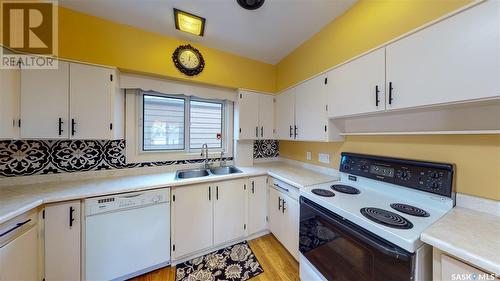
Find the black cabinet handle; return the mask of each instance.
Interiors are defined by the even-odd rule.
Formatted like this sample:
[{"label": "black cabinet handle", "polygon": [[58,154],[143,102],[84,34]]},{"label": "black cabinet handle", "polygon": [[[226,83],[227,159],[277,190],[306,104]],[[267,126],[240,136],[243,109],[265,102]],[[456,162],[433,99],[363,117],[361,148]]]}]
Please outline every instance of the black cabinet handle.
[{"label": "black cabinet handle", "polygon": [[74,220],[75,220],[73,216],[73,214],[75,211],[75,209],[71,206],[69,209],[69,227],[72,227],[73,225]]},{"label": "black cabinet handle", "polygon": [[278,210],[281,210],[281,199],[282,201],[281,197],[278,197],[279,201],[278,199]]},{"label": "black cabinet handle", "polygon": [[18,223],[13,227],[6,231],[0,234],[0,238],[17,229],[30,222],[32,220],[30,219],[27,220],[23,222]]},{"label": "black cabinet handle", "polygon": [[285,205],[286,202],[283,198],[282,203],[282,213],[285,213],[286,208]]},{"label": "black cabinet handle", "polygon": [[256,137],[258,137],[258,126],[257,126],[255,131],[256,133]]},{"label": "black cabinet handle", "polygon": [[255,185],[253,180],[251,184],[252,186],[252,192],[254,195],[255,191],[255,187],[254,189]]},{"label": "black cabinet handle", "polygon": [[380,92],[377,84],[375,88],[376,98],[376,106],[378,107],[380,101],[379,98],[379,92]]},{"label": "black cabinet handle", "polygon": [[218,186],[216,186],[216,199],[217,201],[219,197],[218,194]]},{"label": "black cabinet handle", "polygon": [[59,118],[58,121],[58,132],[59,136],[61,136],[63,131],[65,131],[62,129],[62,125],[64,122],[62,120],[62,118]]},{"label": "black cabinet handle", "polygon": [[290,126],[290,138],[292,138],[293,134],[293,129],[291,125]]},{"label": "black cabinet handle", "polygon": [[76,127],[76,123],[75,119],[72,118],[71,121],[71,135],[74,136],[76,132],[75,125]]},{"label": "black cabinet handle", "polygon": [[389,104],[392,104],[393,97],[392,96],[393,87],[392,86],[392,82],[389,82]]},{"label": "black cabinet handle", "polygon": [[298,132],[297,133],[298,129],[298,128],[295,124],[294,129],[294,138],[297,138]]},{"label": "black cabinet handle", "polygon": [[263,126],[261,126],[261,137],[263,137]]},{"label": "black cabinet handle", "polygon": [[211,200],[211,188],[209,185],[209,189],[208,196],[210,202]]}]

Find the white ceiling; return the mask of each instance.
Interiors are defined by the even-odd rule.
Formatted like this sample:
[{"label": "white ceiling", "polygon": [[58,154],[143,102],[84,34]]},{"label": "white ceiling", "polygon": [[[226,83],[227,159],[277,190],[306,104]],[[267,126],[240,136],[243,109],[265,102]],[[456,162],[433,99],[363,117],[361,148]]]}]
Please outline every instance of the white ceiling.
[{"label": "white ceiling", "polygon": [[[200,43],[204,45],[268,63],[275,64],[318,31],[328,23],[348,9],[357,0],[266,0],[261,8],[253,11],[245,10],[238,5],[235,0],[59,0],[59,4],[68,8],[99,17],[126,24],[150,31],[178,38]],[[174,7],[206,18],[205,37],[198,37],[178,31],[174,26],[173,11]]]}]

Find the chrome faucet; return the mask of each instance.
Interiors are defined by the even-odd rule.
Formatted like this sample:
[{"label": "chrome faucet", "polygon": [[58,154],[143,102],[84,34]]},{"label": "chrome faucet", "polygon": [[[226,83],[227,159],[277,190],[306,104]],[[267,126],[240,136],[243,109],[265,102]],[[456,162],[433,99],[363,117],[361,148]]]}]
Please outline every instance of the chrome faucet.
[{"label": "chrome faucet", "polygon": [[204,167],[207,168],[209,168],[208,150],[208,145],[205,143],[204,143],[201,148],[201,156],[203,157],[205,155]]},{"label": "chrome faucet", "polygon": [[226,166],[226,162],[223,157],[224,155],[224,151],[221,151],[220,158],[220,162],[219,160],[220,164],[220,167]]}]

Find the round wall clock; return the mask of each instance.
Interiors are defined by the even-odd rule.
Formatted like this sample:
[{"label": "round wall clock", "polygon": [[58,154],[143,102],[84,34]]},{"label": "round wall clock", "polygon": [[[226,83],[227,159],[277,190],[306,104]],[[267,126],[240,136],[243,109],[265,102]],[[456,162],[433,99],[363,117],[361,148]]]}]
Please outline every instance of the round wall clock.
[{"label": "round wall clock", "polygon": [[202,54],[195,48],[188,44],[189,45],[182,45],[176,48],[172,56],[173,61],[178,70],[189,76],[197,75],[203,71],[205,64]]}]

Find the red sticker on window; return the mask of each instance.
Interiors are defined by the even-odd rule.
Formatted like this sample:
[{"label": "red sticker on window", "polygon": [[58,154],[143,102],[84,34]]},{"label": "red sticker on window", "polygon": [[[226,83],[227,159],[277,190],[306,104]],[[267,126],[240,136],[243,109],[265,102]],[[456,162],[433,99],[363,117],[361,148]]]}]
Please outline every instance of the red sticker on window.
[{"label": "red sticker on window", "polygon": [[221,138],[221,133],[217,133],[217,136],[216,136],[219,141]]}]

